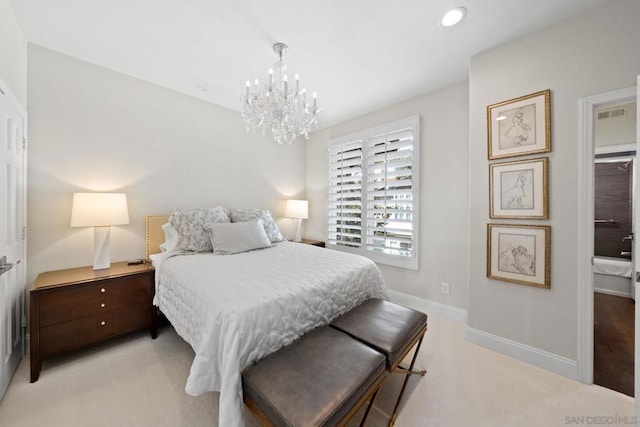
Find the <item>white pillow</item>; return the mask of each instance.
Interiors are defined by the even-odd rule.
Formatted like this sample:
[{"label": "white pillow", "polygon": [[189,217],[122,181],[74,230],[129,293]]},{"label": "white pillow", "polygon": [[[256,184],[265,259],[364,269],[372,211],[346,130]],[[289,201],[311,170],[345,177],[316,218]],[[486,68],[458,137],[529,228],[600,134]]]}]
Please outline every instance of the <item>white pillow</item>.
[{"label": "white pillow", "polygon": [[165,239],[164,243],[159,246],[161,251],[162,252],[166,252],[171,250],[177,247],[178,243],[178,235],[176,231],[173,226],[169,223],[162,224],[162,229],[164,233]]},{"label": "white pillow", "polygon": [[257,219],[252,221],[237,223],[210,223],[204,226],[209,232],[213,249],[213,253],[217,255],[225,255],[238,253],[271,246],[271,242],[266,233],[261,220]]},{"label": "white pillow", "polygon": [[284,239],[269,211],[265,209],[230,209],[229,217],[233,223],[245,222],[256,219],[262,220],[263,226],[268,237],[272,243],[283,241]]}]

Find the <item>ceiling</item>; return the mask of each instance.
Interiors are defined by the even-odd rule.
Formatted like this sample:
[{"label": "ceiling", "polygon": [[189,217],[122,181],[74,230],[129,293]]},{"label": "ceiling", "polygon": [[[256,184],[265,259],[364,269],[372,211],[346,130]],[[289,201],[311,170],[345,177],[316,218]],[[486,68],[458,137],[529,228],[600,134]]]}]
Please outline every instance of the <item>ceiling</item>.
[{"label": "ceiling", "polygon": [[[299,73],[302,87],[318,95],[320,129],[463,80],[467,78],[469,58],[474,54],[535,31],[609,1],[601,0],[270,0],[9,0],[27,40],[32,43],[180,92],[238,111],[246,80],[266,79],[267,71],[278,59],[271,46],[276,42],[285,42],[289,47],[287,62],[291,74]],[[454,6],[465,6],[468,11],[466,18],[456,27],[444,28],[438,22],[445,11]]]}]

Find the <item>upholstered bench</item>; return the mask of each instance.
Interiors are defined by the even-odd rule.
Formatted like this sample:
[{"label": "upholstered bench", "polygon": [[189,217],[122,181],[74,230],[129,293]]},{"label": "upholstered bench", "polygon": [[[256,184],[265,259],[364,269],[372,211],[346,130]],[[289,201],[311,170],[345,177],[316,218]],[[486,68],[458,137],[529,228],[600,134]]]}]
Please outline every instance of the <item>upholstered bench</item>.
[{"label": "upholstered bench", "polygon": [[[402,373],[406,375],[399,395],[389,422],[390,426],[394,424],[402,397],[411,374],[425,375],[426,371],[413,372],[413,368],[427,327],[427,314],[390,302],[378,299],[370,299],[346,313],[333,320],[330,325],[335,328],[346,333],[385,355],[387,371],[393,373]],[[408,369],[400,367],[400,363],[417,342],[417,346],[410,365]]]},{"label": "upholstered bench", "polygon": [[296,341],[259,361],[242,372],[244,402],[264,426],[328,426],[345,425],[369,399],[370,402],[361,420],[363,425],[385,376],[385,356],[366,345],[331,327],[325,326],[313,330]]}]

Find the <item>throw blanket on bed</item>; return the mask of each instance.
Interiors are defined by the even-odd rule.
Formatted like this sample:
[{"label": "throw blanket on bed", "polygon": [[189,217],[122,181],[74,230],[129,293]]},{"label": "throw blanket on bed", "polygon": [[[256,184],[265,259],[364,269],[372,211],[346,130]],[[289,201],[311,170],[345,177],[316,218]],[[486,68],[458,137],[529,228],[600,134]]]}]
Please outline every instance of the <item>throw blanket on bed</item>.
[{"label": "throw blanket on bed", "polygon": [[243,406],[241,379],[242,370],[269,354],[290,343],[305,333],[324,324],[370,298],[388,298],[380,271],[372,261],[364,257],[298,243],[282,242],[269,248],[231,255],[214,255],[210,253],[175,256],[163,254],[154,258],[157,285],[155,302],[170,321],[179,335],[192,346],[195,356],[186,385],[186,392],[194,396],[209,391],[220,391],[219,425],[224,427],[241,426]]}]

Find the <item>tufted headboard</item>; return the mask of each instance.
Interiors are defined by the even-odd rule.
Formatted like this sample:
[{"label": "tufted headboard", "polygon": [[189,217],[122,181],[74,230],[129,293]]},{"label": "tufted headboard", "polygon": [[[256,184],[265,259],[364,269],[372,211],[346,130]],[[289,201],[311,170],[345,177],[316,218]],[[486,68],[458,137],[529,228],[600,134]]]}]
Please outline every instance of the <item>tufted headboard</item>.
[{"label": "tufted headboard", "polygon": [[150,215],[145,217],[145,255],[147,260],[151,254],[161,253],[160,246],[165,240],[164,232],[161,226],[168,222],[170,215]]}]

